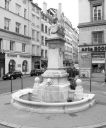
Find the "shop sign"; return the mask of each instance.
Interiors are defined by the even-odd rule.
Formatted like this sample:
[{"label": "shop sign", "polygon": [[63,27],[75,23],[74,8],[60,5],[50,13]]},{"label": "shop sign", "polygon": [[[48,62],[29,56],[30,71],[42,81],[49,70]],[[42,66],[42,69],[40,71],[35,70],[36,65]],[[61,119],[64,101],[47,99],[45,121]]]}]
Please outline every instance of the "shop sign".
[{"label": "shop sign", "polygon": [[103,52],[98,52],[96,53],[92,53],[92,62],[93,62],[97,61],[98,63],[103,62],[105,62],[105,52],[101,53]]},{"label": "shop sign", "polygon": [[86,58],[90,59],[91,57],[91,55],[86,53],[82,53],[84,54],[81,54],[81,58]]},{"label": "shop sign", "polygon": [[10,57],[17,57],[17,55],[15,54],[9,54],[8,52],[7,56]]},{"label": "shop sign", "polygon": [[91,53],[81,53],[79,57],[80,59],[79,58],[79,63],[81,68],[85,68],[83,67],[89,68],[91,64]]},{"label": "shop sign", "polygon": [[105,58],[105,52],[101,53],[103,52],[94,52],[96,53],[92,53],[92,58]]},{"label": "shop sign", "polygon": [[20,55],[21,58],[30,58],[32,56],[28,55]]},{"label": "shop sign", "polygon": [[106,45],[95,46],[91,45],[93,46],[88,46],[80,47],[80,50],[83,52],[105,52],[106,50]]},{"label": "shop sign", "polygon": [[19,67],[21,67],[21,64],[16,65]]}]

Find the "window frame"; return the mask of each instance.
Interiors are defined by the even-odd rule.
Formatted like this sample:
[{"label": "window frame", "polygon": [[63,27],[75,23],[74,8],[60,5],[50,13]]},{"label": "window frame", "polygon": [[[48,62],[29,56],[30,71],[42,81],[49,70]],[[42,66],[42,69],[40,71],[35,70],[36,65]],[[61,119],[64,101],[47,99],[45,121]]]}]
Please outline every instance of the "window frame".
[{"label": "window frame", "polygon": [[[104,20],[104,0],[92,0],[94,1],[89,0],[90,2],[90,11],[91,9],[90,13],[91,19],[92,22],[96,22]],[[102,14],[101,20],[94,20],[93,17],[94,17],[93,14],[93,7],[95,7],[96,6],[102,6],[102,12],[101,16]]]},{"label": "window frame", "polygon": [[20,6],[17,2],[16,5],[16,14],[20,15],[21,11],[21,4]]},{"label": "window frame", "polygon": [[[93,45],[102,44],[104,44],[104,31],[93,31],[92,34],[92,43]],[[94,42],[94,34],[97,34],[97,42],[96,40],[97,43]],[[100,39],[102,39],[101,43],[99,41],[100,37],[99,39],[98,37],[100,33],[102,34],[102,38]]]},{"label": "window frame", "polygon": [[25,52],[26,50],[26,44],[24,43],[22,43],[22,52]]},{"label": "window frame", "polygon": [[24,18],[28,17],[27,16],[27,10],[28,9],[24,8]]},{"label": "window frame", "polygon": [[5,30],[9,30],[10,24],[10,19],[5,17],[4,18],[4,28]]},{"label": "window frame", "polygon": [[15,41],[11,40],[10,41],[10,51],[14,51],[15,49]]},{"label": "window frame", "polygon": [[20,28],[21,24],[17,22],[16,23],[16,28],[15,26],[16,30],[15,32],[19,34],[20,32]]},{"label": "window frame", "polygon": [[27,33],[27,25],[24,25],[24,34],[26,37]]},{"label": "window frame", "polygon": [[5,0],[5,9],[8,10],[9,10],[9,0]]},{"label": "window frame", "polygon": [[32,40],[35,40],[35,32],[36,32],[33,28],[32,30]]}]

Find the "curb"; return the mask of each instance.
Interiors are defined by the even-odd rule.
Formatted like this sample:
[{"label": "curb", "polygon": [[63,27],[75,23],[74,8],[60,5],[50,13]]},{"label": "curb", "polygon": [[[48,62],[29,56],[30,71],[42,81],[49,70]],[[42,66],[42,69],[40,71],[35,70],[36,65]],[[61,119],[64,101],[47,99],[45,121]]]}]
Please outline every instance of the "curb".
[{"label": "curb", "polygon": [[27,126],[19,125],[12,123],[10,123],[0,120],[0,125],[5,126],[11,128],[39,128],[37,127],[31,127]]},{"label": "curb", "polygon": [[[36,126],[32,127],[23,125],[19,125],[12,123],[10,123],[0,120],[0,125],[12,128],[41,128],[39,127],[34,127]],[[82,126],[76,127],[69,127],[72,128],[97,128],[106,127],[106,122],[102,122],[104,123],[101,123],[93,125]]]}]

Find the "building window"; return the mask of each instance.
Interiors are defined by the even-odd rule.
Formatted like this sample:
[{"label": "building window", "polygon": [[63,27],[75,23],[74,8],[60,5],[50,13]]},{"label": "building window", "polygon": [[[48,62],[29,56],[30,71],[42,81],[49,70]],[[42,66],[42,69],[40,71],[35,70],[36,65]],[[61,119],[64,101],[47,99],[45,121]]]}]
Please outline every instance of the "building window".
[{"label": "building window", "polygon": [[90,1],[91,13],[91,20],[94,21],[99,21],[104,19],[104,0],[88,0]]},{"label": "building window", "polygon": [[22,43],[22,52],[25,52],[26,44]]},{"label": "building window", "polygon": [[20,23],[16,22],[16,33],[19,33],[20,31]]},{"label": "building window", "polygon": [[36,7],[32,6],[32,11],[35,12],[35,8]]},{"label": "building window", "polygon": [[35,25],[35,16],[36,15],[32,14],[32,23],[34,27]]},{"label": "building window", "polygon": [[26,0],[23,0],[23,3],[26,4]]},{"label": "building window", "polygon": [[26,37],[27,33],[26,35],[27,30],[27,26],[25,24],[24,26],[24,34]]},{"label": "building window", "polygon": [[10,40],[10,50],[13,51],[15,50],[15,41]]},{"label": "building window", "polygon": [[3,39],[1,37],[0,39],[0,49],[2,49],[2,43]]},{"label": "building window", "polygon": [[9,10],[9,0],[5,0],[5,9],[8,10]]},{"label": "building window", "polygon": [[44,32],[44,24],[41,24],[41,31]]},{"label": "building window", "polygon": [[45,58],[47,58],[47,50],[45,50]]},{"label": "building window", "polygon": [[44,58],[44,51],[45,50],[41,49],[41,57]]},{"label": "building window", "polygon": [[32,39],[35,40],[35,30],[32,29]]},{"label": "building window", "polygon": [[103,20],[102,19],[102,6],[100,5],[98,6],[93,6],[93,21]]},{"label": "building window", "polygon": [[45,39],[45,46],[47,46],[47,40],[46,42],[47,38],[46,36]]},{"label": "building window", "polygon": [[22,72],[25,72],[25,74],[28,70],[28,64],[27,60],[24,60],[22,64]]},{"label": "building window", "polygon": [[36,8],[36,13],[39,14],[39,10],[40,9]]},{"label": "building window", "polygon": [[36,35],[37,40],[39,43],[39,32],[37,30]]},{"label": "building window", "polygon": [[41,36],[41,44],[44,45],[44,36]]},{"label": "building window", "polygon": [[45,33],[47,33],[47,26],[45,26]]},{"label": "building window", "polygon": [[16,14],[20,15],[21,11],[21,6],[18,4],[16,4]]},{"label": "building window", "polygon": [[94,32],[92,33],[93,37],[93,44],[103,44],[103,31],[97,31],[99,32]]},{"label": "building window", "polygon": [[10,60],[9,65],[9,72],[11,72],[15,71],[15,67],[16,63],[14,60]]},{"label": "building window", "polygon": [[6,18],[4,18],[4,28],[5,30],[9,30],[10,23],[10,19]]},{"label": "building window", "polygon": [[24,18],[26,18],[27,13],[27,9],[24,9]]}]

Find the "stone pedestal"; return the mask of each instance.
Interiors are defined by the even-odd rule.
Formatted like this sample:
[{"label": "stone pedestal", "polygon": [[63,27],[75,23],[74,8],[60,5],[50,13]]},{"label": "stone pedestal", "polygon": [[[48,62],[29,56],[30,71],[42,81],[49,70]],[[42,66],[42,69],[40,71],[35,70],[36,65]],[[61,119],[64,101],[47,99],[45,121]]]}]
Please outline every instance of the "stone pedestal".
[{"label": "stone pedestal", "polygon": [[42,74],[44,83],[46,80],[47,82],[47,80],[49,77],[52,81],[52,86],[57,87],[58,89],[58,93],[61,93],[62,97],[65,97],[65,100],[63,101],[66,101],[68,97],[68,89],[70,84],[68,80],[67,79],[68,74],[67,73],[64,69],[63,66],[63,62],[64,46],[65,41],[64,39],[60,37],[55,37],[57,38],[52,38],[47,40],[47,42],[49,47],[48,54],[48,67],[46,71],[45,70],[44,74]]}]

